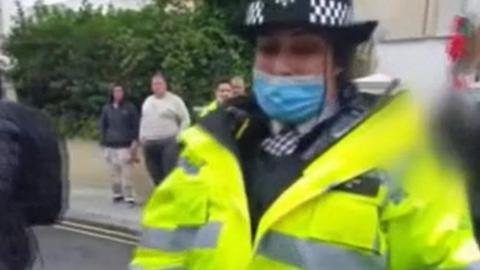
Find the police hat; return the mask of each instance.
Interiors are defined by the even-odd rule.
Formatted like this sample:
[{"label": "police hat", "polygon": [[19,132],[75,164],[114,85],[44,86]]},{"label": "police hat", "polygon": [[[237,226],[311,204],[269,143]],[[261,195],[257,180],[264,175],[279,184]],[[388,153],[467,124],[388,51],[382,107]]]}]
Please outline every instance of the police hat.
[{"label": "police hat", "polygon": [[363,21],[361,22],[353,20],[353,7],[352,0],[253,0],[248,3],[245,18],[242,29],[242,34],[248,38],[253,38],[260,33],[274,29],[282,28],[300,28],[311,31],[323,33],[340,41],[350,43],[355,45],[368,40],[371,36],[377,25],[377,21]]}]

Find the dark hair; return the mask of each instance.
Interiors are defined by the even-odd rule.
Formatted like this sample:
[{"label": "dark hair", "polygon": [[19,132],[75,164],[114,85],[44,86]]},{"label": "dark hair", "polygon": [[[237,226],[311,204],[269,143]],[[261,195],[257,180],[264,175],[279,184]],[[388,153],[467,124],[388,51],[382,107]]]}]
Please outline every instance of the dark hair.
[{"label": "dark hair", "polygon": [[161,78],[166,86],[168,90],[168,86],[169,86],[166,78],[162,72],[161,71],[157,71],[153,74],[152,79],[153,80],[155,78]]},{"label": "dark hair", "polygon": [[113,93],[115,88],[120,87],[122,90],[124,94],[124,96],[121,102],[119,103],[123,103],[125,101],[126,97],[126,93],[125,89],[122,84],[118,83],[111,83],[109,89],[109,103],[113,103],[114,101]]},{"label": "dark hair", "polygon": [[[355,55],[355,47],[350,44],[346,44],[334,39],[332,42],[334,58],[334,62],[335,66],[341,69],[340,73],[337,76],[336,80],[337,88],[341,91],[354,87],[351,82],[353,75],[353,63]],[[340,92],[339,95],[347,94],[349,93],[344,93]],[[342,98],[342,96],[339,97]]]},{"label": "dark hair", "polygon": [[152,78],[162,78],[165,82],[166,80],[166,79],[164,75],[161,71],[157,71],[153,74]]},{"label": "dark hair", "polygon": [[231,78],[229,77],[221,77],[215,80],[215,84],[213,90],[214,88],[214,92],[216,91],[219,85],[224,84],[230,84],[231,80]]}]

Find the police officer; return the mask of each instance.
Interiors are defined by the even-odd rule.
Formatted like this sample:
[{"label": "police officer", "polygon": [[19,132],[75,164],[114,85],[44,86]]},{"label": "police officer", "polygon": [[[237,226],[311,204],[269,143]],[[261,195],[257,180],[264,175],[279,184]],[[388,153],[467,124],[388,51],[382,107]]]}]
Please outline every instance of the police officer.
[{"label": "police officer", "polygon": [[449,181],[460,176],[456,169],[439,161],[433,154],[416,105],[393,82],[385,84],[383,91],[367,91],[354,85],[350,77],[353,56],[356,46],[369,39],[377,24],[373,21],[357,22],[352,20],[352,1],[346,0],[254,0],[248,6],[243,35],[256,45],[253,75],[253,99],[244,98],[213,112],[180,136],[182,148],[177,167],[154,192],[144,211],[142,236],[130,269],[274,269],[287,270],[304,269],[315,270],[384,269],[395,270],[418,269],[476,269],[479,256],[473,237],[461,181]]},{"label": "police officer", "polygon": [[205,116],[211,112],[216,110],[219,106],[223,106],[230,100],[231,100],[234,95],[234,93],[232,85],[230,80],[226,78],[222,78],[218,80],[217,80],[215,89],[214,91],[215,99],[202,109],[202,110],[199,115],[200,117],[204,117]]}]

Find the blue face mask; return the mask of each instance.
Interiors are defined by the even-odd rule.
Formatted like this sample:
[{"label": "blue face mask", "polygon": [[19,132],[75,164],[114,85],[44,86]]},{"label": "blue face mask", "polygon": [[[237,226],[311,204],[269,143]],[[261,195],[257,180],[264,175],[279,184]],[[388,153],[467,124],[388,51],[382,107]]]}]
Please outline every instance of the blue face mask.
[{"label": "blue face mask", "polygon": [[253,88],[257,101],[264,112],[272,118],[286,124],[299,124],[309,120],[316,116],[319,116],[323,110],[325,98],[325,85],[323,77],[318,75],[312,76],[279,76],[269,75],[263,72],[256,70],[254,73],[254,82]]}]

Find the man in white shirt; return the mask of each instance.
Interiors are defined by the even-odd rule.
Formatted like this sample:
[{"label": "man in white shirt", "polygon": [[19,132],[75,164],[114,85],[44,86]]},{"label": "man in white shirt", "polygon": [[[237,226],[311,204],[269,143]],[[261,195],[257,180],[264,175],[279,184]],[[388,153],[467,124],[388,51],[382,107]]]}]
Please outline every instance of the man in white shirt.
[{"label": "man in white shirt", "polygon": [[161,73],[156,73],[152,78],[151,87],[153,94],[144,101],[142,108],[142,114],[140,126],[140,140],[144,148],[145,159],[148,170],[155,184],[157,184],[169,173],[169,168],[173,168],[175,164],[176,160],[167,160],[163,158],[170,151],[176,151],[176,145],[175,138],[179,132],[190,125],[190,118],[188,110],[182,99],[169,91],[165,78]]}]

